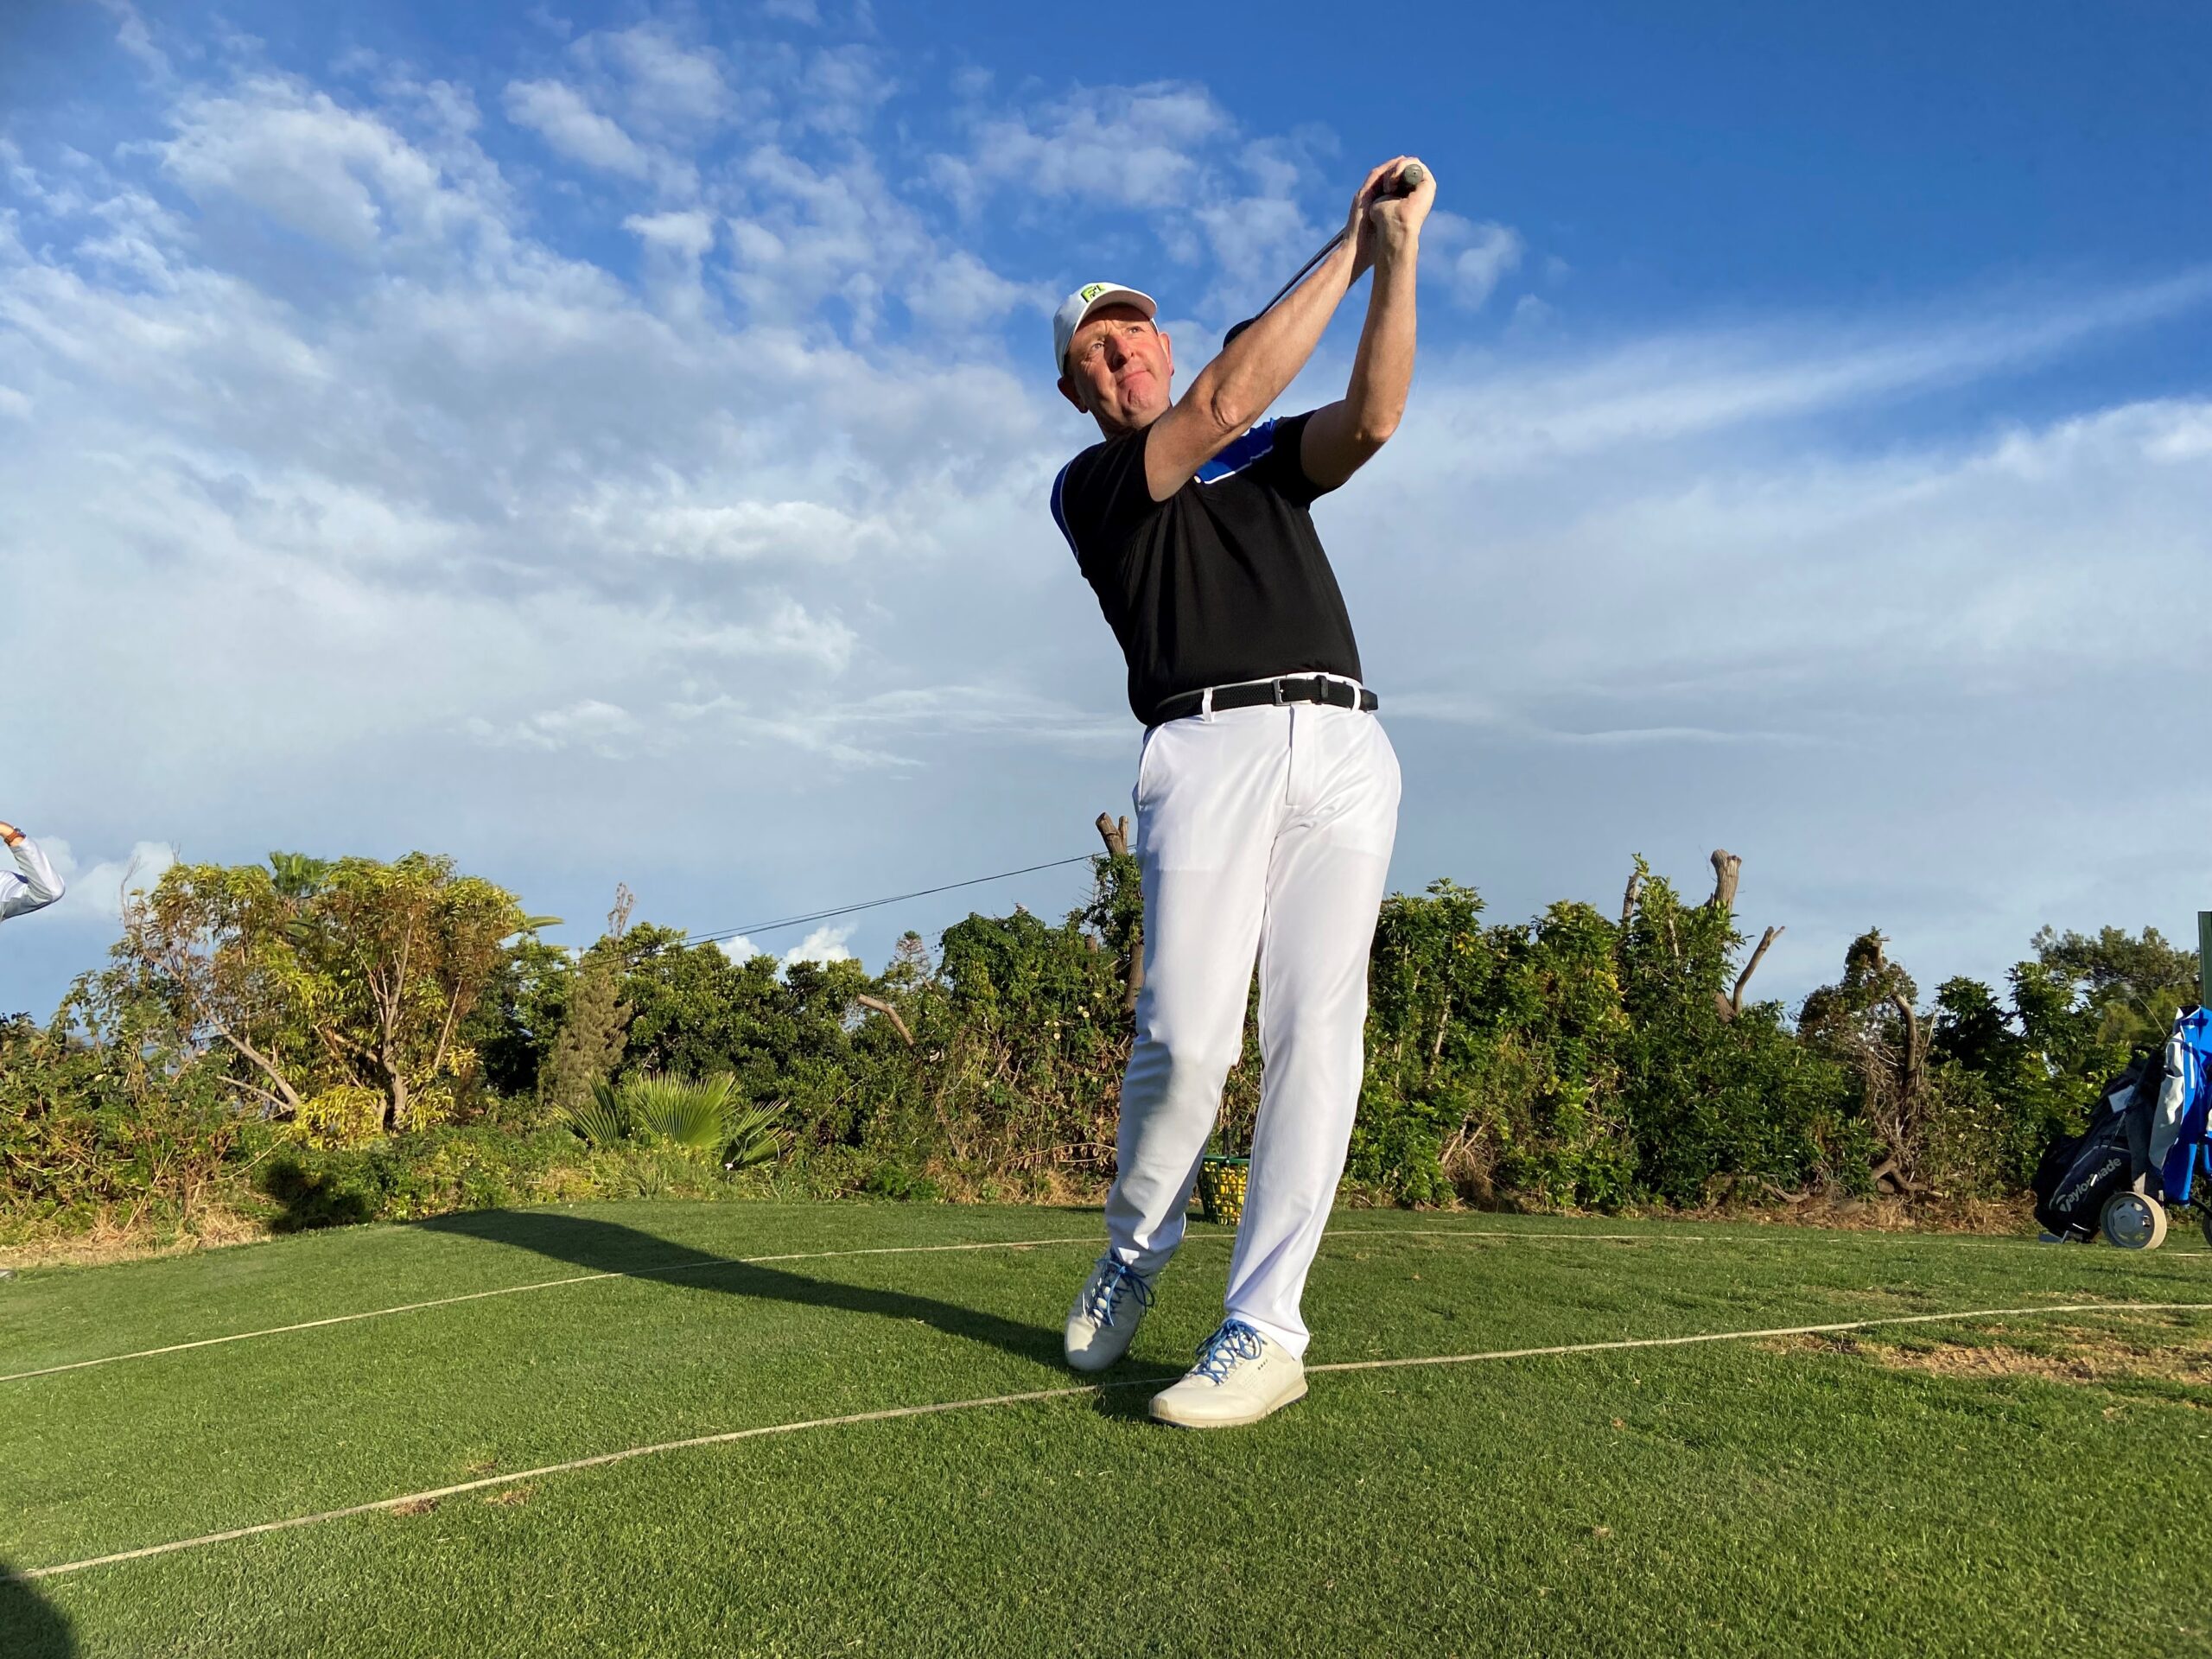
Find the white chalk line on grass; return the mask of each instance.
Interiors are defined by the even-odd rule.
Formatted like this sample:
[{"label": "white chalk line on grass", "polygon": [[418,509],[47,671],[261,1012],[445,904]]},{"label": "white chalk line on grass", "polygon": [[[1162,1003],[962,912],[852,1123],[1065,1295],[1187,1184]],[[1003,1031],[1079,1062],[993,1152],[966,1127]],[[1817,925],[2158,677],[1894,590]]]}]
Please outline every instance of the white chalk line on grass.
[{"label": "white chalk line on grass", "polygon": [[[714,1258],[631,1270],[610,1270],[569,1275],[208,1338],[2,1375],[0,1384],[20,1381],[476,1301],[608,1280],[648,1278],[680,1273],[838,1258],[1014,1249],[1074,1244],[1099,1245],[1099,1234],[1075,1236],[904,1247],[879,1247],[796,1253],[744,1258]],[[1654,1236],[1641,1234],[1535,1233],[1508,1230],[1382,1229],[1378,1230],[1332,1230],[1324,1236],[1454,1236],[1523,1239],[1539,1242],[1652,1242]],[[1185,1243],[1224,1241],[1234,1235],[1202,1235]],[[1683,1235],[1655,1242],[1705,1242],[1701,1236]]]},{"label": "white chalk line on grass", "polygon": [[[652,1456],[774,1436],[967,1411],[1056,1401],[1172,1381],[1172,1375],[1161,1375],[967,1400],[908,1406],[735,1430],[619,1450],[425,1491],[41,1567],[0,1571],[0,1580],[35,1580],[371,1514],[435,1503],[443,1499]],[[1462,1354],[1343,1362],[1306,1367],[1312,1374],[1340,1374],[1404,1368],[1447,1366],[1802,1336],[1838,1334],[1879,1327],[2089,1313],[2190,1312],[2212,1313],[2212,1302],[2138,1303],[2101,1302],[2028,1307],[1990,1308],[1750,1330],[1540,1346]]]}]

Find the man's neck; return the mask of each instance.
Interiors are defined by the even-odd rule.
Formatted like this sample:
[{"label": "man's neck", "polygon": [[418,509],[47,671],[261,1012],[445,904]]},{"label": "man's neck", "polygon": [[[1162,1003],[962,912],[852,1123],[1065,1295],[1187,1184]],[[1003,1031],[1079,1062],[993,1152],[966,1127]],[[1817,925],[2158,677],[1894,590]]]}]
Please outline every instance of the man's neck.
[{"label": "man's neck", "polygon": [[1143,429],[1157,419],[1162,410],[1129,424],[1116,423],[1103,412],[1093,410],[1094,419],[1104,438],[1109,441],[1132,435]]}]

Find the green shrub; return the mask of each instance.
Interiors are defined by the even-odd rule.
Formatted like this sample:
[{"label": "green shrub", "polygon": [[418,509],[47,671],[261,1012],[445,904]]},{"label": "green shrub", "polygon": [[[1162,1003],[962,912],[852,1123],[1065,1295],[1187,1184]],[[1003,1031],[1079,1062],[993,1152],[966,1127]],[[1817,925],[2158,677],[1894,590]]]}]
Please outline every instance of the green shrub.
[{"label": "green shrub", "polygon": [[[288,1145],[266,1158],[258,1174],[259,1189],[279,1206],[270,1225],[279,1232],[380,1220],[410,1220],[458,1210],[506,1206],[555,1195],[554,1174],[565,1163],[574,1165],[575,1141],[563,1130],[515,1137],[480,1127],[444,1128],[391,1136],[368,1147],[333,1149]],[[569,1182],[569,1190],[594,1188],[588,1175]]]},{"label": "green shrub", "polygon": [[[477,892],[442,861],[378,868],[283,857],[269,869],[194,870],[207,894],[250,897],[243,928],[270,947],[200,961],[188,998],[143,949],[82,980],[51,1028],[0,1024],[0,1215],[14,1228],[189,1211],[206,1195],[254,1186],[284,1228],[421,1217],[444,1210],[613,1193],[1061,1197],[1095,1192],[1113,1175],[1119,1088],[1134,1037],[1125,977],[1141,942],[1139,871],[1128,857],[1098,858],[1090,901],[1062,918],[970,916],[944,931],[936,959],[910,934],[880,976],[855,963],[737,962],[665,927],[616,928],[586,953],[596,999],[630,1014],[625,1048],[602,1044],[611,1077],[558,1111],[544,1075],[580,996],[578,970],[528,919],[442,1001],[456,1034],[392,1134],[385,1096],[346,1078],[289,1095],[186,1007],[237,1008],[301,1079],[319,1077],[313,1033],[327,1010],[277,967],[299,957],[302,906],[318,906],[315,994],[360,1000],[358,976],[383,957],[348,943],[340,876],[436,876],[437,892]],[[1952,1198],[2018,1192],[2051,1135],[2077,1125],[2098,1084],[2194,985],[2195,961],[2155,933],[2039,934],[2004,999],[1969,979],[1945,982],[1930,1011],[1872,931],[1852,944],[1840,980],[1808,997],[1793,1023],[1777,1003],[1742,1004],[1743,938],[1717,903],[1688,904],[1641,862],[1618,920],[1583,903],[1556,903],[1529,921],[1487,925],[1478,893],[1449,880],[1383,902],[1370,964],[1365,1077],[1344,1173],[1363,1200],[1592,1207],[1753,1199],[1815,1187],[1868,1192],[1879,1160],[1896,1185]],[[1250,995],[1243,1052],[1226,1086],[1216,1144],[1248,1153],[1262,1082]],[[493,888],[497,914],[477,929],[514,925],[520,912]]]}]

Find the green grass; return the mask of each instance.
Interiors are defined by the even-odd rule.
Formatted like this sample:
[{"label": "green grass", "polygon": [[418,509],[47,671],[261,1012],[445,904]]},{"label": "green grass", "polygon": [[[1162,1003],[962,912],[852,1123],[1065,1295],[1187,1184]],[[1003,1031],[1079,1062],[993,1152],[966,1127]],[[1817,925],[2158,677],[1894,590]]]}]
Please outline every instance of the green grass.
[{"label": "green grass", "polygon": [[[1316,1376],[1309,1399],[1256,1429],[1197,1436],[1150,1426],[1143,1386],[680,1450],[446,1499],[418,1514],[378,1512],[0,1587],[0,1654],[331,1656],[1338,1653],[1853,1654],[2212,1651],[2202,1562],[2212,1557],[2212,1314],[2096,1314],[1880,1328],[1845,1341],[1758,1340]],[[149,1263],[31,1272],[0,1286],[0,1374],[576,1274],[685,1265],[686,1271],[599,1280],[0,1383],[0,1563],[33,1569],[660,1441],[899,1407],[1067,1387],[1057,1327],[1097,1238],[1096,1214],[1026,1208],[607,1205],[348,1230]],[[2038,1247],[2012,1240],[1340,1211],[1308,1293],[1315,1365],[2075,1301],[2212,1302],[2212,1256]],[[1197,1224],[1129,1359],[1109,1381],[1166,1378],[1217,1317],[1228,1236]],[[983,1253],[858,1255],[741,1266],[742,1256],[1039,1238],[1071,1243]]]}]

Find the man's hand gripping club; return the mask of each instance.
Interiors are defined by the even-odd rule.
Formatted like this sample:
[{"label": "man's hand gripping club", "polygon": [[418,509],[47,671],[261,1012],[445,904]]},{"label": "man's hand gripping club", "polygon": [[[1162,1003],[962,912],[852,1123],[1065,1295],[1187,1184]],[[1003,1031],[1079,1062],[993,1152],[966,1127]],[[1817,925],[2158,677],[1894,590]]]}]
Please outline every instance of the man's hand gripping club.
[{"label": "man's hand gripping club", "polygon": [[1418,164],[1402,156],[1371,170],[1353,197],[1344,233],[1307,278],[1231,340],[1179,399],[1154,423],[1147,448],[1147,483],[1154,500],[1165,500],[1260,417],[1302,369],[1352,282],[1372,266],[1376,281],[1346,398],[1317,411],[1307,424],[1300,459],[1311,480],[1330,488],[1344,481],[1394,431],[1409,386],[1414,339],[1414,279],[1420,229],[1435,198],[1434,177],[1421,167],[1418,181],[1401,195]]}]

